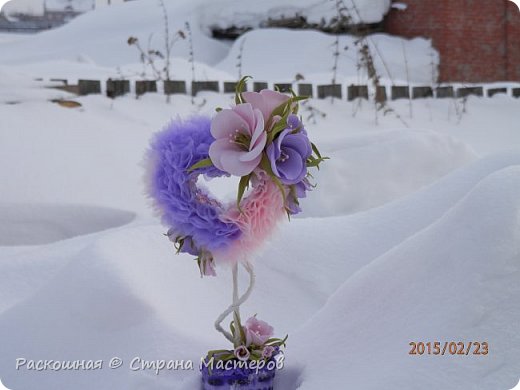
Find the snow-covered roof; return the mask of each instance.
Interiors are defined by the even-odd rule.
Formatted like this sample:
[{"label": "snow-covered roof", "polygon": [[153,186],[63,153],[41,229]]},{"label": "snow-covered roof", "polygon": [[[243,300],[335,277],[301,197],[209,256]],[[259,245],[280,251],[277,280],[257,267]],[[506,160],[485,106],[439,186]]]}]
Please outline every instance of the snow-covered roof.
[{"label": "snow-covered roof", "polygon": [[7,16],[21,14],[35,16],[42,16],[45,10],[52,11],[66,11],[85,12],[94,9],[94,0],[11,0],[2,7],[2,12]]},{"label": "snow-covered roof", "polygon": [[291,0],[244,0],[240,1],[232,0],[218,0],[209,2],[202,12],[205,24],[212,25],[221,28],[227,28],[231,26],[240,27],[257,27],[268,18],[277,19],[298,16],[304,17],[308,23],[314,23],[319,24],[324,21],[326,23],[337,17],[339,8],[343,9],[343,13],[349,17],[353,24],[368,24],[381,22],[391,6],[391,0],[338,0],[300,0],[296,2]]},{"label": "snow-covered roof", "polygon": [[47,10],[58,11],[70,9],[79,12],[85,12],[94,9],[94,0],[45,0],[46,8]]},{"label": "snow-covered roof", "polygon": [[11,0],[6,3],[1,9],[2,13],[8,17],[12,15],[21,14],[36,16],[42,16],[44,13],[44,5],[42,0]]}]

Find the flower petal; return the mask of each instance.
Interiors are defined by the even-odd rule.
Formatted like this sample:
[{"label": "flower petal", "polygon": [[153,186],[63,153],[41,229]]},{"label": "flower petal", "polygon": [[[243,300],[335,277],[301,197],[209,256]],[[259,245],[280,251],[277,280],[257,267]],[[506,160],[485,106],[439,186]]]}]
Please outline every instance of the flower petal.
[{"label": "flower petal", "polygon": [[272,111],[283,103],[289,100],[289,96],[275,91],[269,90],[262,90],[260,93],[264,100],[265,107],[269,113],[269,117],[271,115]]},{"label": "flower petal", "polygon": [[256,123],[255,122],[255,113],[254,113],[252,105],[249,103],[243,103],[245,104],[240,104],[234,107],[233,110],[236,113],[246,122],[248,126],[247,130],[249,135],[252,135],[253,131],[255,128]]},{"label": "flower petal", "polygon": [[254,92],[244,92],[243,91],[242,96],[246,102],[250,103],[253,107],[255,109],[257,109],[261,111],[264,118],[266,121],[269,117],[271,113],[269,112],[266,104],[263,97],[260,93]]},{"label": "flower petal", "polygon": [[228,153],[236,151],[236,145],[230,143],[228,138],[216,139],[210,146],[209,149],[209,156],[211,160],[216,167],[222,171],[226,171],[221,161],[223,156]]},{"label": "flower petal", "polygon": [[280,175],[277,168],[276,162],[280,156],[280,149],[274,144],[276,143],[272,143],[267,147],[266,152],[267,156],[269,160],[271,167],[272,170],[275,176],[280,177]]},{"label": "flower petal", "polygon": [[243,152],[242,156],[240,158],[241,161],[252,161],[252,160],[257,158],[261,159],[261,154],[264,148],[267,141],[267,135],[264,131],[258,140],[257,145],[248,152]]},{"label": "flower petal", "polygon": [[253,131],[252,136],[250,150],[256,147],[256,145],[261,135],[266,133],[264,126],[265,122],[262,114],[260,110],[256,109],[254,110],[254,114],[256,125],[256,126],[251,127],[252,131]]},{"label": "flower petal", "polygon": [[227,172],[233,175],[241,177],[247,175],[253,171],[258,165],[260,159],[249,161],[241,161],[240,158],[244,153],[243,151],[232,150],[222,155],[220,160],[225,172]]},{"label": "flower petal", "polygon": [[281,175],[281,179],[284,184],[295,184],[300,181],[303,177],[305,173],[305,168],[304,163],[300,154],[296,150],[287,147],[282,150],[289,157],[283,162],[278,161],[277,166],[278,170]]},{"label": "flower petal", "polygon": [[235,133],[235,130],[239,129],[237,130],[248,132],[248,124],[240,115],[229,109],[225,109],[216,114],[211,123],[211,133],[215,139],[220,139],[224,138],[228,139],[229,135]]},{"label": "flower petal", "polygon": [[297,150],[300,155],[305,159],[311,155],[312,149],[308,137],[300,133],[295,134],[289,134],[284,138],[283,145],[291,148]]}]

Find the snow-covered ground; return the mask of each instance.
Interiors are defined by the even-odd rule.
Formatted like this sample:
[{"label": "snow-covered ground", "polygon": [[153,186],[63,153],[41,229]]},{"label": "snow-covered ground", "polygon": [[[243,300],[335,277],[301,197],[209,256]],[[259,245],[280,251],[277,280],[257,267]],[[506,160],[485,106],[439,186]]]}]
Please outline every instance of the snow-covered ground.
[{"label": "snow-covered ground", "polygon": [[[300,111],[312,138],[330,159],[315,176],[319,187],[302,202],[303,215],[283,223],[263,252],[256,258],[257,288],[243,310],[245,316],[256,314],[273,324],[278,335],[289,334],[285,368],[277,373],[277,388],[285,390],[351,389],[452,389],[505,390],[514,387],[520,375],[520,163],[519,100],[504,95],[489,99],[469,97],[462,114],[462,102],[449,99],[390,102],[394,113],[376,113],[371,103],[311,99]],[[198,389],[199,375],[196,370],[176,371],[131,370],[128,365],[134,356],[149,360],[193,359],[195,366],[206,350],[228,346],[213,328],[214,318],[230,303],[230,271],[218,268],[219,277],[201,280],[191,256],[177,256],[144,196],[141,161],[151,135],[177,115],[214,114],[214,107],[231,105],[231,96],[203,92],[194,99],[176,94],[168,104],[162,94],[148,94],[138,99],[130,95],[113,100],[100,96],[76,97],[45,86],[37,77],[108,77],[119,64],[124,70],[136,70],[135,53],[123,43],[128,35],[152,32],[160,22],[160,10],[138,1],[84,15],[63,28],[34,36],[0,38],[0,380],[12,390],[97,389]],[[266,30],[247,33],[244,52],[252,73],[276,81],[294,75],[285,60],[273,67],[260,43],[264,36],[271,42],[301,41],[318,50],[328,51],[325,37],[318,33]],[[233,63],[240,41],[232,47],[211,39],[201,26],[196,39],[207,59],[199,58],[198,71],[219,80],[234,76]],[[409,342],[488,342],[488,356],[411,356]],[[16,370],[16,358],[31,360],[104,360],[103,370],[89,371]],[[330,71],[330,60],[322,56],[308,57],[293,71],[324,79]],[[204,1],[170,4],[170,8],[202,20]],[[427,57],[425,41],[404,42],[418,68]],[[402,51],[401,40],[375,36],[382,52]],[[174,64],[180,78],[191,78],[188,57],[179,52]],[[229,192],[229,182],[216,180],[209,185],[219,195]],[[82,106],[68,109],[50,101],[59,98],[75,100]],[[346,65],[341,71],[342,80],[356,79],[358,70]],[[108,361],[117,356],[125,362],[120,369],[108,369]],[[117,8],[124,17],[107,30]],[[99,29],[88,36],[83,31],[95,22]],[[171,21],[183,26],[183,17]],[[99,45],[103,35],[108,45]]]}]

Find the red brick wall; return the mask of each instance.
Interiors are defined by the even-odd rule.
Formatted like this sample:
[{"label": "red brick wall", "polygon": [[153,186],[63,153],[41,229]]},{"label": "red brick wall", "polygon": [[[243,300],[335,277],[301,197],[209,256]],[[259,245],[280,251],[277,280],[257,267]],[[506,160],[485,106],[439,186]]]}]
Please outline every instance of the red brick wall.
[{"label": "red brick wall", "polygon": [[515,5],[507,0],[396,0],[407,5],[407,10],[392,9],[385,20],[385,28],[388,33],[410,38],[420,36],[432,39],[433,45],[440,53],[440,81],[482,82],[501,81],[520,81],[520,13]]},{"label": "red brick wall", "polygon": [[508,57],[507,72],[509,80],[520,81],[520,12],[516,6],[512,2],[508,2],[508,9],[507,40],[507,53]]}]

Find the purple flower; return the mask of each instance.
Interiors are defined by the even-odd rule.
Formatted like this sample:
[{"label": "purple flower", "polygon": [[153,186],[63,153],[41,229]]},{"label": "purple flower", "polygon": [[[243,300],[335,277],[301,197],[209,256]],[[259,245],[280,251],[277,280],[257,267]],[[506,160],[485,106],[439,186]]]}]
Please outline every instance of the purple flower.
[{"label": "purple flower", "polygon": [[293,215],[299,214],[302,211],[298,203],[298,199],[305,198],[306,196],[306,192],[310,190],[312,187],[308,179],[304,178],[303,180],[299,182],[294,185],[294,192],[289,190],[286,199],[286,206],[290,214]]},{"label": "purple flower", "polygon": [[311,154],[312,150],[309,140],[306,134],[300,131],[297,131],[290,127],[295,123],[288,123],[289,127],[282,131],[278,137],[268,146],[266,151],[274,174],[281,180],[281,182],[287,185],[297,184],[305,177],[307,172],[306,161]]},{"label": "purple flower", "polygon": [[250,352],[249,351],[246,347],[242,345],[243,346],[238,346],[234,351],[234,356],[235,354],[236,358],[242,361],[246,361],[248,360],[250,356]]},{"label": "purple flower", "polygon": [[275,351],[275,348],[272,346],[265,346],[263,349],[262,353],[262,357],[266,359],[270,359]]},{"label": "purple flower", "polygon": [[237,105],[231,109],[226,109],[219,112],[212,121],[211,126],[211,133],[216,139],[211,145],[209,151],[209,155],[214,165],[219,169],[235,176],[244,176],[249,174],[259,165],[262,153],[267,141],[267,135],[264,128],[264,118],[262,112],[254,107],[249,103]]},{"label": "purple flower", "polygon": [[260,346],[266,343],[268,339],[272,337],[274,333],[274,328],[264,321],[258,320],[255,316],[248,319],[244,327],[244,331],[246,336],[246,345],[254,344],[255,345]]}]

